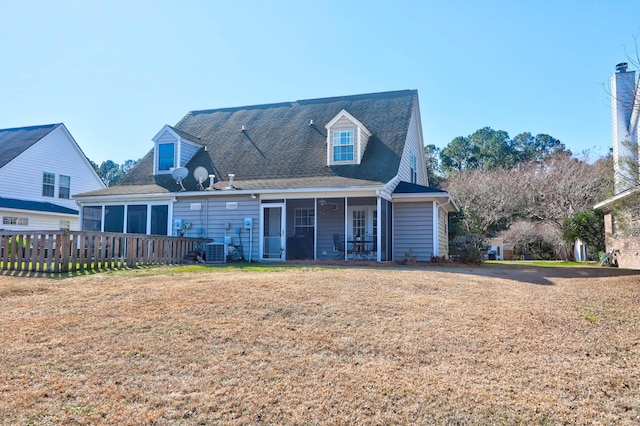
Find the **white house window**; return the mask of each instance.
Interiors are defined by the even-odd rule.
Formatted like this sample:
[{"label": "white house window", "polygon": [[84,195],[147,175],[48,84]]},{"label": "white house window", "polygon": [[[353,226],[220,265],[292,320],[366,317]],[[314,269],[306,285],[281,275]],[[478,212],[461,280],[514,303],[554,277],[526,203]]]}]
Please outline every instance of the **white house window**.
[{"label": "white house window", "polygon": [[55,173],[43,172],[43,184],[42,195],[48,197],[54,197],[55,187]]},{"label": "white house window", "polygon": [[410,158],[411,164],[411,168],[410,173],[411,183],[416,184],[417,182],[417,158],[412,152]]},{"label": "white house window", "polygon": [[174,143],[163,143],[158,145],[158,171],[167,171],[171,169],[175,165],[174,160]]},{"label": "white house window", "polygon": [[59,198],[69,199],[70,197],[70,176],[60,175],[59,180]]},{"label": "white house window", "polygon": [[354,133],[353,129],[348,129],[346,130],[335,130],[333,133],[333,161],[336,162],[354,161]]},{"label": "white house window", "polygon": [[24,226],[28,226],[28,218],[24,217],[3,216],[3,225],[13,225]]}]

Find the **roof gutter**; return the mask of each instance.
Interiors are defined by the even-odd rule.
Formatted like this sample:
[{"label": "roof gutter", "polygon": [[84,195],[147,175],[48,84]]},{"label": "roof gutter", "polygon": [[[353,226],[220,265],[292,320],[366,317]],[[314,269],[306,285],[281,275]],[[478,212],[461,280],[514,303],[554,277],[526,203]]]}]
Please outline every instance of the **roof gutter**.
[{"label": "roof gutter", "polygon": [[[274,195],[310,193],[318,194],[345,193],[361,193],[361,195],[370,195],[365,193],[369,193],[373,196],[378,194],[383,185],[376,185],[374,186],[350,186],[323,188],[289,188],[267,189],[249,189],[217,190],[180,192],[176,192],[152,194],[138,194],[73,196],[74,199],[81,203],[94,203],[108,201],[146,200],[179,198],[200,197],[212,195],[219,196],[248,195],[255,194]],[[335,195],[340,198],[343,195]]]},{"label": "roof gutter", "polygon": [[618,194],[608,199],[594,205],[593,208],[597,210],[605,210],[617,201],[618,201],[636,192],[640,191],[640,187],[638,186],[633,188],[632,188]]}]

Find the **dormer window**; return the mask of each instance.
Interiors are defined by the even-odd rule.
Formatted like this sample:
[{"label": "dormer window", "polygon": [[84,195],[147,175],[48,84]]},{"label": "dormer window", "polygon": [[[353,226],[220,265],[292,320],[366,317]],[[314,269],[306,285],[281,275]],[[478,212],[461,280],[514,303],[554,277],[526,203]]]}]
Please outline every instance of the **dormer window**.
[{"label": "dormer window", "polygon": [[372,134],[362,123],[345,110],[341,110],[325,127],[327,130],[327,165],[360,164],[366,148],[368,141]]},{"label": "dormer window", "polygon": [[174,143],[159,143],[158,146],[158,171],[167,171],[175,166]]},{"label": "dormer window", "polygon": [[352,162],[354,158],[354,129],[342,129],[333,131],[333,162]]},{"label": "dormer window", "polygon": [[203,146],[202,142],[196,137],[178,129],[165,125],[159,133],[152,139],[155,143],[154,164],[154,174],[169,174],[173,168],[180,167],[184,167],[191,159]]}]

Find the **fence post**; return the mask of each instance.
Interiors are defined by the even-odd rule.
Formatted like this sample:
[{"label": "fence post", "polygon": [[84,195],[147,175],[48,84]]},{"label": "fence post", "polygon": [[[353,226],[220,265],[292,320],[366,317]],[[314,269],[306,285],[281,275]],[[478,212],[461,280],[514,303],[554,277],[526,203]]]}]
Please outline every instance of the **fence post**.
[{"label": "fence post", "polygon": [[71,250],[70,237],[69,230],[65,230],[61,236],[60,247],[61,252],[60,255],[61,268],[61,272],[69,272],[70,254]]}]

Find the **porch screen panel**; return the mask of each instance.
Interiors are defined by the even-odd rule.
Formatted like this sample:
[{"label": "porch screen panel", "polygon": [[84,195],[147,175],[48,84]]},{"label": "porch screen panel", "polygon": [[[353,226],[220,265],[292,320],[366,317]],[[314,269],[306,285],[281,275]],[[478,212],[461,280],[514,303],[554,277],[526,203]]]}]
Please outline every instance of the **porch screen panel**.
[{"label": "porch screen panel", "polygon": [[151,207],[151,235],[168,235],[168,205],[155,205]]},{"label": "porch screen panel", "polygon": [[84,206],[83,209],[82,230],[89,231],[101,232],[102,212],[102,206]]},{"label": "porch screen panel", "polygon": [[391,227],[392,220],[392,206],[390,202],[383,199],[381,202],[381,222],[379,225],[381,237],[381,246],[380,248],[382,261],[388,261],[392,260],[392,225]]},{"label": "porch screen panel", "polygon": [[127,233],[133,233],[146,234],[147,220],[147,205],[129,205],[127,211]]},{"label": "porch screen panel", "polygon": [[122,233],[124,229],[124,205],[106,205],[105,208],[105,217],[104,232],[113,232]]}]

